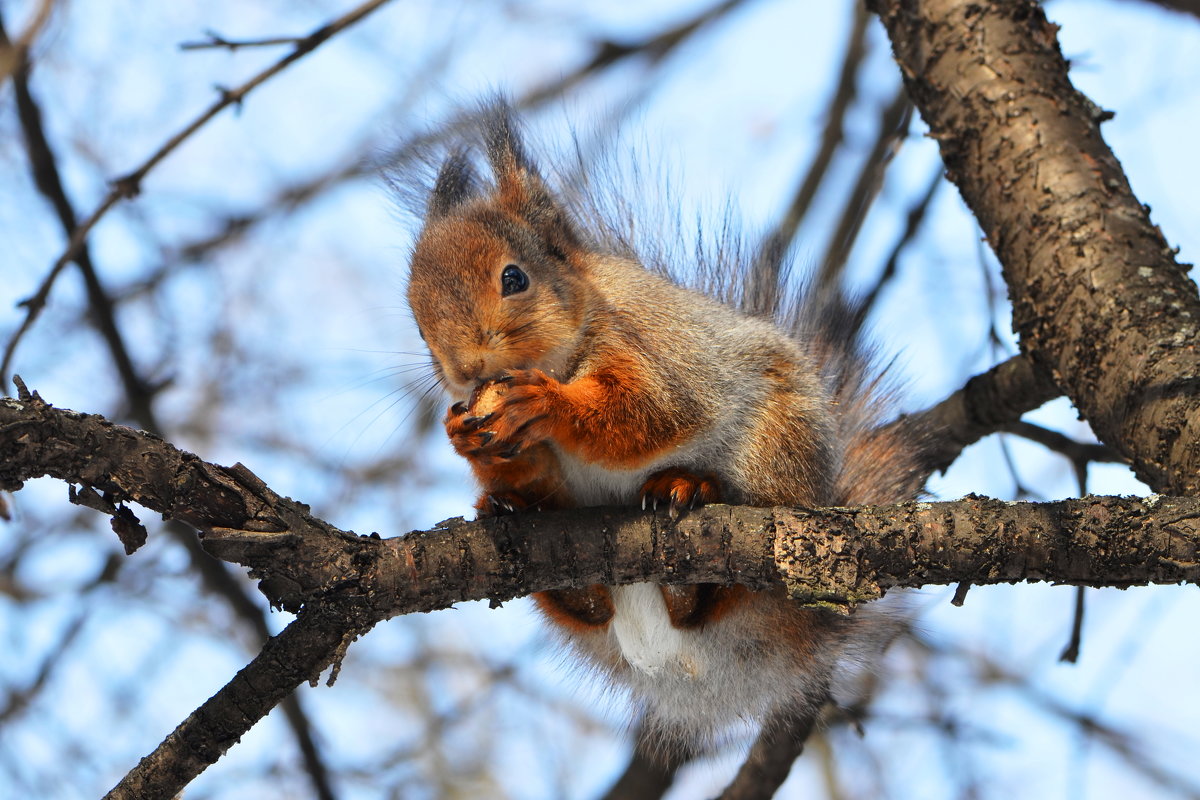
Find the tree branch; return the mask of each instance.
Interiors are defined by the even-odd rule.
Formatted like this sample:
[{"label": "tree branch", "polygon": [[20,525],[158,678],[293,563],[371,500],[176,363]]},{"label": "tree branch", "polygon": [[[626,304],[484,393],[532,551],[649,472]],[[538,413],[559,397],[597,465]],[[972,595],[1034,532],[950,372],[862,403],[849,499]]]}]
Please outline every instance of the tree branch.
[{"label": "tree branch", "polygon": [[954,462],[965,447],[992,433],[1003,430],[1022,416],[1061,394],[1047,373],[1037,367],[1028,356],[1018,355],[968,380],[964,386],[939,403],[921,412],[903,417],[892,424],[929,432],[923,460],[928,473],[945,470]]},{"label": "tree branch", "polygon": [[82,486],[73,499],[111,514],[118,532],[138,523],[125,504],[131,501],[198,528],[209,553],[248,567],[271,602],[302,615],[224,689],[192,715],[109,796],[168,797],[217,758],[296,685],[337,660],[351,640],[385,618],[485,598],[495,603],[541,590],[597,583],[739,583],[758,589],[782,585],[800,602],[841,610],[895,588],[963,582],[978,584],[1035,580],[1102,586],[1200,581],[1200,501],[1189,498],[1089,498],[1041,504],[1009,503],[976,497],[948,503],[912,503],[876,508],[793,509],[707,506],[676,520],[630,508],[575,509],[470,522],[457,519],[401,537],[355,536],[310,516],[305,506],[277,495],[245,468],[212,465],[152,435],[115,425],[101,417],[53,408],[22,388],[21,397],[0,399],[0,490],[18,490],[25,479],[47,475]]},{"label": "tree branch", "polygon": [[972,496],[956,502],[909,503],[883,507],[808,509],[708,506],[673,521],[631,508],[576,509],[468,522],[457,519],[402,537],[355,536],[310,516],[303,504],[278,496],[245,468],[211,465],[153,436],[117,426],[100,417],[56,409],[33,395],[0,401],[0,489],[16,490],[25,479],[46,474],[84,487],[78,494],[115,514],[129,500],[200,529],[207,551],[250,568],[270,601],[293,611],[349,586],[368,599],[376,619],[445,607],[464,600],[489,599],[498,602],[540,590],[596,583],[738,583],[760,589],[783,584],[801,602],[840,608],[879,597],[890,588],[968,582],[980,584],[1036,580],[1107,587],[1200,581],[1200,501],[1184,498],[1086,498],[1047,503],[1010,503]]},{"label": "tree branch", "polygon": [[735,778],[717,800],[769,800],[786,780],[795,761],[802,753],[804,746],[816,723],[820,711],[819,707],[810,709],[804,714],[795,718],[769,720],[763,727]]},{"label": "tree branch", "polygon": [[889,104],[880,113],[879,127],[872,147],[861,167],[856,181],[842,209],[837,226],[829,241],[815,280],[819,287],[836,286],[871,205],[882,187],[885,170],[905,138],[911,121],[913,106],[901,86]]},{"label": "tree branch", "polygon": [[948,175],[974,213],[1003,266],[1023,351],[1051,374],[1103,440],[1130,461],[1138,477],[1157,490],[1176,494],[1195,493],[1200,485],[1200,406],[1195,376],[1200,374],[1200,301],[1195,283],[1133,194],[1119,163],[1100,136],[1099,124],[1110,116],[1073,88],[1051,24],[1036,0],[869,0],[886,26],[909,93],[939,144]]},{"label": "tree branch", "polygon": [[772,240],[782,248],[789,247],[827,173],[834,156],[844,137],[845,117],[856,96],[856,78],[866,53],[867,27],[870,17],[863,6],[855,3],[853,20],[835,90],[824,115],[825,123],[818,149],[784,215],[770,235]]},{"label": "tree branch", "polygon": [[1170,10],[1200,18],[1200,0],[1138,0],[1142,3],[1148,2]]}]

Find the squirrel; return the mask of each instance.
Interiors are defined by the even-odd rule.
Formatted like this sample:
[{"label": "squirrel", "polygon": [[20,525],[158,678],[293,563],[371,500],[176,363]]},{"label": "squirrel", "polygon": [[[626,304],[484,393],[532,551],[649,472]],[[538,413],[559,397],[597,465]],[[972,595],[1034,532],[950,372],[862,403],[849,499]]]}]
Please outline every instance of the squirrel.
[{"label": "squirrel", "polygon": [[[483,180],[466,145],[446,155],[426,196],[423,225],[412,249],[406,296],[438,379],[454,400],[444,422],[452,447],[467,459],[483,490],[475,507],[480,517],[538,508],[666,504],[672,514],[701,503],[804,506],[881,504],[913,499],[923,482],[916,437],[897,426],[879,426],[888,398],[882,375],[852,334],[845,303],[809,295],[788,303],[778,261],[766,256],[738,263],[732,274],[708,279],[731,304],[682,285],[641,262],[615,224],[566,188],[553,188],[528,153],[509,104],[500,99],[485,107],[477,125],[491,178]],[[664,745],[695,749],[735,720],[777,720],[817,713],[857,661],[881,649],[895,627],[869,608],[849,616],[797,606],[779,592],[706,584],[680,586],[637,584],[539,592],[536,605],[581,656],[630,692],[643,709],[643,729]]]}]

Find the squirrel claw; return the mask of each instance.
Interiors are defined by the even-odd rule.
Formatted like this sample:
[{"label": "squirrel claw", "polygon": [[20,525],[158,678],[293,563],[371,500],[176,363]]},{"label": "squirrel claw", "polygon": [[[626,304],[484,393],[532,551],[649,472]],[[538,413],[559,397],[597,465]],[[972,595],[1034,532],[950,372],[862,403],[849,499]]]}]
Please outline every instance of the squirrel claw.
[{"label": "squirrel claw", "polygon": [[466,413],[467,409],[467,405],[463,401],[458,401],[453,404],[450,409],[450,414],[457,416]]},{"label": "squirrel claw", "polygon": [[484,495],[477,504],[480,517],[490,517],[501,516],[516,513],[519,509],[520,504],[511,499],[500,494],[489,494]]},{"label": "squirrel claw", "polygon": [[644,511],[648,498],[656,511],[659,500],[669,504],[668,512],[671,519],[676,521],[685,509],[689,510],[706,503],[717,502],[720,498],[720,489],[717,477],[711,474],[698,475],[679,468],[668,468],[649,477],[642,486],[642,503]]}]

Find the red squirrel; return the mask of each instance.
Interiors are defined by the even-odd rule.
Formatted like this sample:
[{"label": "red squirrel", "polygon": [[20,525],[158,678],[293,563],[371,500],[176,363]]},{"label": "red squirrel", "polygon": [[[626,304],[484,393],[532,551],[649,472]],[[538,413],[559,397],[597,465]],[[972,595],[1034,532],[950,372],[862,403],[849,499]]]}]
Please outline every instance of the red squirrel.
[{"label": "red squirrel", "polygon": [[[903,430],[877,426],[884,399],[868,360],[839,325],[839,315],[811,299],[783,303],[778,272],[740,265],[721,292],[760,312],[752,314],[680,285],[642,264],[612,223],[586,214],[574,195],[552,188],[524,147],[511,109],[501,100],[484,111],[478,123],[491,180],[481,178],[468,149],[455,150],[443,162],[426,201],[423,227],[412,250],[407,298],[439,379],[454,401],[444,422],[451,444],[468,461],[483,490],[476,506],[480,517],[535,508],[667,504],[672,514],[699,503],[817,506],[875,504],[912,499],[921,486],[915,444]],[[846,616],[796,606],[778,592],[755,592],[739,586],[638,584],[540,592],[536,604],[582,656],[630,692],[644,710],[645,726],[662,740],[695,746],[733,720],[810,714],[826,701],[851,662],[878,648],[888,626],[871,612]]]}]

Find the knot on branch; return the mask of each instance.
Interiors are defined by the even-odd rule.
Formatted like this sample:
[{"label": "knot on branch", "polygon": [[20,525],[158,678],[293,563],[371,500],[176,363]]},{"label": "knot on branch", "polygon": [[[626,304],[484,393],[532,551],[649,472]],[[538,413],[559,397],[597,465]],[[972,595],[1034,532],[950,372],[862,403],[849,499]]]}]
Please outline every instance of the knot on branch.
[{"label": "knot on branch", "polygon": [[857,604],[882,598],[884,591],[877,581],[875,571],[869,566],[852,511],[848,510],[830,513],[828,509],[819,514],[809,514],[799,509],[777,508],[775,512],[775,562],[790,597],[804,604],[825,608],[841,613],[849,613]]}]

